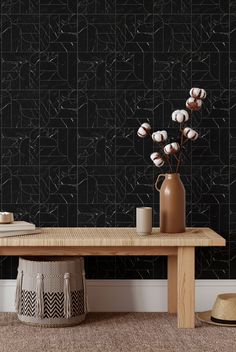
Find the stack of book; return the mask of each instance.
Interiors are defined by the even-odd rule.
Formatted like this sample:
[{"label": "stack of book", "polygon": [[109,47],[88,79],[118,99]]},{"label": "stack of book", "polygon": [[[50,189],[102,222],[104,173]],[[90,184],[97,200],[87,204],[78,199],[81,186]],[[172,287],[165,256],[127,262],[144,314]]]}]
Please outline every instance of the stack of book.
[{"label": "stack of book", "polygon": [[35,234],[40,232],[40,230],[36,228],[34,224],[23,221],[13,221],[12,223],[6,224],[0,224],[0,238],[3,237],[7,237],[23,235],[30,234]]}]

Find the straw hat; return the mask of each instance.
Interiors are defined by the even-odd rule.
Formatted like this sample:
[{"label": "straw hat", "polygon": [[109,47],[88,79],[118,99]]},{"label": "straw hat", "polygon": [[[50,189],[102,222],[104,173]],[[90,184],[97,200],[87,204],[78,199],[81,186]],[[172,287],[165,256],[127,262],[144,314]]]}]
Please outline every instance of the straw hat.
[{"label": "straw hat", "polygon": [[217,297],[213,307],[211,311],[202,312],[197,314],[198,318],[202,321],[210,324],[223,326],[236,327],[236,293],[227,293],[225,294],[219,294]]}]

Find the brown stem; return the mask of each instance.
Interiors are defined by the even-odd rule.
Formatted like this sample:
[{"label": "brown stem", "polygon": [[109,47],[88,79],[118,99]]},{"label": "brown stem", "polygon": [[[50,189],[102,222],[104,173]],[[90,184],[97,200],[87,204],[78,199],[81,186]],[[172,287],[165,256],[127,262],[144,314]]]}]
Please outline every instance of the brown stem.
[{"label": "brown stem", "polygon": [[176,154],[173,154],[176,160],[179,161],[179,158],[177,158]]},{"label": "brown stem", "polygon": [[182,123],[181,126],[181,136],[180,149],[178,157],[178,160],[176,169],[176,173],[178,173],[181,159],[181,155],[183,147],[183,142],[184,136],[183,132],[184,128],[182,128]]},{"label": "brown stem", "polygon": [[163,154],[165,157],[169,165],[170,170],[171,174],[173,172],[171,163],[170,162],[169,155],[168,155],[164,152],[164,148],[165,146],[163,142],[161,142]]},{"label": "brown stem", "polygon": [[168,154],[167,159],[169,163],[171,174],[173,172],[171,160],[170,156]]},{"label": "brown stem", "polygon": [[[181,159],[181,154],[183,150],[183,144],[185,143],[184,140],[184,136],[183,132],[184,128],[184,124],[183,122],[183,126],[182,128],[182,123],[180,124],[181,136],[180,149],[179,153],[177,166],[176,171],[176,173],[178,173]],[[190,110],[190,115],[189,113],[190,117],[189,115],[190,119],[192,116],[192,112],[194,111]]]},{"label": "brown stem", "polygon": [[176,169],[176,173],[178,173],[181,159],[181,155],[183,144],[183,133],[182,131],[181,138],[180,151],[179,152],[177,165]]}]

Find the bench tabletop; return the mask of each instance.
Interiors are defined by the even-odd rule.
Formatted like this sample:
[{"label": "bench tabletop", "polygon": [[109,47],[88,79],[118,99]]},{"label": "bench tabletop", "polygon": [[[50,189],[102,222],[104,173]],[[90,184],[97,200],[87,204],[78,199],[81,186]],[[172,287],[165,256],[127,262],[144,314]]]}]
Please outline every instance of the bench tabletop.
[{"label": "bench tabletop", "polygon": [[65,247],[69,246],[88,247],[118,247],[122,246],[129,247],[151,247],[158,246],[163,247],[192,246],[196,247],[201,246],[225,246],[225,239],[211,229],[206,227],[198,228],[187,228],[186,232],[176,234],[160,233],[159,228],[153,228],[152,234],[147,236],[138,235],[135,228],[109,227],[104,228],[100,227],[96,228],[86,227],[78,228],[80,227],[64,228],[42,228],[40,234],[16,236],[12,237],[0,238],[0,247]]}]

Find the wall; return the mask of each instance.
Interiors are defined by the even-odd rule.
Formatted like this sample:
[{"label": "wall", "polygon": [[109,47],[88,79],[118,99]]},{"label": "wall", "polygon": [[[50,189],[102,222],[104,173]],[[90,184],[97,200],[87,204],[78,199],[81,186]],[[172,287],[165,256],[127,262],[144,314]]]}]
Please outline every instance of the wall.
[{"label": "wall", "polygon": [[[152,187],[159,170],[152,167],[149,155],[153,147],[151,142],[139,140],[136,134],[137,126],[148,119],[155,129],[168,128],[168,132],[173,133],[173,126],[170,121],[171,112],[177,108],[183,108],[190,88],[196,86],[206,88],[208,95],[203,109],[193,117],[192,124],[199,132],[202,137],[186,150],[181,172],[187,193],[187,221],[189,226],[209,226],[222,234],[227,240],[227,248],[200,249],[197,254],[197,278],[220,279],[235,278],[236,238],[235,232],[236,216],[235,194],[236,124],[233,119],[236,101],[235,86],[235,2],[231,7],[227,0],[216,0],[200,2],[196,0],[156,1],[94,0],[72,1],[26,0],[19,1],[1,0],[1,209],[14,211],[18,218],[35,222],[38,226],[134,226],[135,206],[148,205],[154,208],[154,223],[158,226],[158,195]],[[166,277],[166,258],[151,257],[143,258],[94,258],[86,259],[87,277],[91,279],[161,279]],[[1,257],[0,278],[15,278],[17,259]]]}]

